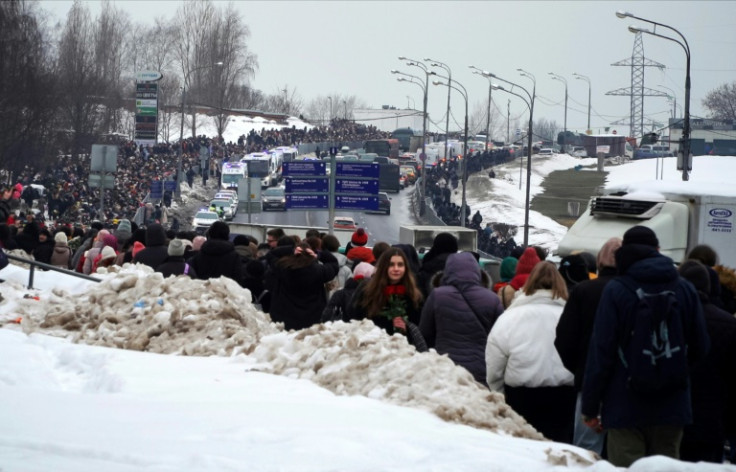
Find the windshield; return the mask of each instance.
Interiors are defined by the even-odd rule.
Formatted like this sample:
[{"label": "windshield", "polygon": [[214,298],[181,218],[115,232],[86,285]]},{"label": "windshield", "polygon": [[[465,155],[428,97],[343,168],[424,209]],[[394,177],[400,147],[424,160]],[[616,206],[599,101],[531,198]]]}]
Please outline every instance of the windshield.
[{"label": "windshield", "polygon": [[284,194],[284,190],[280,188],[268,188],[264,193],[264,195],[269,196],[283,196]]},{"label": "windshield", "polygon": [[229,174],[225,173],[227,174],[222,174],[222,182],[230,184],[231,183],[238,184],[241,179],[243,178],[243,174]]},{"label": "windshield", "polygon": [[221,207],[219,206],[225,207],[230,206],[230,202],[226,200],[213,200],[212,202],[211,200],[211,205],[216,205],[214,206]]},{"label": "windshield", "polygon": [[196,216],[197,219],[211,219],[213,220],[217,219],[217,215],[215,213],[209,212],[198,212]]}]

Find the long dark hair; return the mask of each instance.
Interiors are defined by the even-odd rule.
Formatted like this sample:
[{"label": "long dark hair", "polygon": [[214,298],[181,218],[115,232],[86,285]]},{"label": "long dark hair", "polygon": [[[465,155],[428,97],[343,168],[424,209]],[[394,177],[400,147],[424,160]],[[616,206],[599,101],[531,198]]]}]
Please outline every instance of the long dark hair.
[{"label": "long dark hair", "polygon": [[393,247],[391,247],[382,254],[376,263],[376,271],[366,285],[363,294],[360,304],[366,309],[366,313],[369,318],[377,315],[387,302],[388,298],[384,291],[385,287],[389,285],[388,270],[392,256],[400,256],[404,262],[406,270],[399,284],[404,286],[406,290],[405,297],[417,309],[422,301],[422,293],[418,288],[413,274],[410,268],[408,260],[403,250]]},{"label": "long dark hair", "polygon": [[297,247],[301,247],[301,253],[297,254],[295,253],[279,258],[275,265],[280,268],[290,270],[303,268],[313,264],[316,258],[307,252],[307,249],[311,249],[307,243],[300,243]]}]

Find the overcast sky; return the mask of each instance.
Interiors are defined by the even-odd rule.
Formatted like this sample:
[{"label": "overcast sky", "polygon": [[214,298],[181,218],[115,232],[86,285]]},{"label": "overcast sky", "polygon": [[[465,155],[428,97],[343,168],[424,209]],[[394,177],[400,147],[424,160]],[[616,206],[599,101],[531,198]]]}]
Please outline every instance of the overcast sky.
[{"label": "overcast sky", "polygon": [[[628,133],[630,97],[608,96],[604,93],[631,86],[631,67],[612,67],[613,63],[631,58],[635,36],[626,29],[630,24],[647,27],[645,22],[615,17],[616,9],[677,28],[689,42],[692,57],[691,115],[707,117],[701,101],[707,93],[720,85],[733,82],[736,76],[736,1],[631,2],[583,1],[566,2],[446,1],[389,2],[243,1],[234,2],[252,33],[249,46],[258,57],[259,67],[252,85],[266,93],[295,89],[304,102],[330,94],[354,95],[371,107],[387,106],[421,108],[422,92],[419,86],[397,82],[391,68],[421,76],[422,71],[397,59],[401,55],[420,60],[431,57],[450,66],[454,78],[468,90],[470,112],[488,97],[488,81],[467,68],[471,64],[531,89],[531,80],[518,75],[519,67],[536,76],[538,97],[535,108],[535,119],[546,118],[563,126],[565,85],[547,74],[551,71],[568,79],[567,129],[583,132],[587,124],[588,83],[573,76],[573,72],[590,77],[592,85],[592,127],[596,133],[608,125],[622,133]],[[645,34],[643,38],[645,58],[665,65],[667,69],[646,68],[645,87],[657,89],[662,85],[675,91],[679,116],[684,105],[685,53],[676,43]],[[117,0],[112,3],[129,13],[134,21],[152,23],[156,16],[171,18],[181,1],[157,1]],[[443,128],[448,89],[430,84],[429,105],[430,120]],[[644,97],[645,129],[649,118],[665,124],[673,106],[664,98]],[[516,97],[497,90],[492,96],[505,121],[509,99],[512,119],[526,115],[526,106]],[[453,90],[451,128],[462,127],[465,103],[461,96]],[[63,19],[73,2],[66,0],[40,1],[52,15]],[[95,16],[100,10],[100,1],[85,1]],[[221,7],[228,2],[214,2]],[[661,28],[657,33],[670,34]]]}]

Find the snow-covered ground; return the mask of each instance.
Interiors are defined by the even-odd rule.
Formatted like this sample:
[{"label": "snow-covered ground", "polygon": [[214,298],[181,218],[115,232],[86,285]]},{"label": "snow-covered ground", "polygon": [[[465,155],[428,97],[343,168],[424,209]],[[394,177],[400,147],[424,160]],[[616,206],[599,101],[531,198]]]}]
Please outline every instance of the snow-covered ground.
[{"label": "snow-covered ground", "polygon": [[[0,317],[0,471],[220,471],[224,470],[375,471],[523,471],[583,469],[596,472],[616,470],[613,466],[574,446],[541,440],[539,434],[505,404],[502,397],[475,384],[469,373],[433,352],[419,354],[400,336],[390,337],[369,322],[331,323],[288,333],[250,306],[250,293],[229,280],[194,281],[183,278],[164,278],[142,266],[128,266],[100,276],[100,284],[58,274],[36,273],[33,290],[24,289],[28,270],[15,265],[2,269]],[[690,185],[725,186],[736,172],[736,157],[696,157]],[[733,466],[683,463],[655,456],[635,462],[631,471],[705,471],[736,470]],[[653,159],[609,168],[608,184],[637,182],[655,173]],[[568,156],[549,157],[545,168],[568,168],[572,162]],[[524,201],[517,184],[508,186],[509,207]],[[487,221],[499,217],[494,208],[472,201]],[[666,161],[665,180],[679,180],[673,161]],[[531,212],[534,227],[545,227],[544,217]]]}]

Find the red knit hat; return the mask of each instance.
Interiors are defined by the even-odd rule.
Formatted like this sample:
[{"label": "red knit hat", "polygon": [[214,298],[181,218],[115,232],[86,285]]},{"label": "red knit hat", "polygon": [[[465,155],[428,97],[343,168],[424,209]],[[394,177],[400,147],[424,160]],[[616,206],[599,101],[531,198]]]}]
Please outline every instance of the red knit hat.
[{"label": "red knit hat", "polygon": [[525,250],[521,257],[520,257],[516,267],[516,274],[529,274],[532,270],[536,264],[540,262],[540,260],[535,249],[531,247],[525,248]]},{"label": "red knit hat", "polygon": [[358,228],[351,237],[351,241],[353,245],[364,246],[368,242],[368,237],[363,228]]}]

